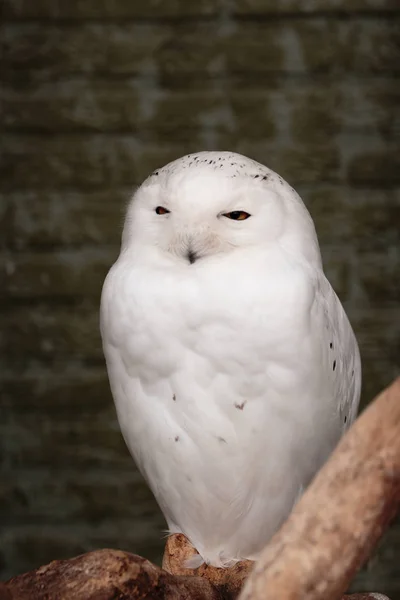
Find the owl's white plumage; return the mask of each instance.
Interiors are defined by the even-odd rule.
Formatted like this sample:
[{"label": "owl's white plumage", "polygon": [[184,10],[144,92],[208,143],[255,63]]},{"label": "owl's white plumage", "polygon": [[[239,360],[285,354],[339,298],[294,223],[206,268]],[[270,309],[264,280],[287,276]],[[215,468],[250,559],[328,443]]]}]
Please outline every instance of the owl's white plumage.
[{"label": "owl's white plumage", "polygon": [[[311,217],[296,192],[276,173],[246,157],[226,152],[201,152],[175,161],[152,174],[135,193],[127,212],[120,256],[106,278],[102,294],[101,329],[110,383],[123,436],[137,464],[153,492],[165,516],[170,532],[184,532],[206,563],[222,566],[239,559],[254,559],[288,515],[297,498],[326,459],[356,415],[360,393],[361,369],[357,343],[343,308],[323,273],[318,243]],[[251,217],[235,222],[224,215],[233,211],[246,211]],[[154,212],[159,205],[171,212],[164,214]]]}]

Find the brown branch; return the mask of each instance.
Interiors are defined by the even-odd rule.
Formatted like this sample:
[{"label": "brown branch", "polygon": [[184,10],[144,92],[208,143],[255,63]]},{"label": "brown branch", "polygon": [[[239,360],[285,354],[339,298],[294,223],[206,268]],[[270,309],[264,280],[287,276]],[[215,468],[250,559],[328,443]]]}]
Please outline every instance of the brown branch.
[{"label": "brown branch", "polygon": [[233,567],[224,569],[218,568],[203,564],[202,566],[196,569],[188,569],[184,566],[186,560],[197,553],[185,536],[181,534],[176,534],[169,537],[166,544],[163,561],[163,568],[169,573],[176,575],[189,575],[204,578],[211,582],[215,587],[221,591],[225,598],[236,598],[240,591],[251,570],[254,565],[254,561],[243,561],[236,563]]},{"label": "brown branch", "polygon": [[122,551],[105,549],[88,553],[69,560],[55,561],[34,571],[13,578],[0,588],[0,600],[115,600],[119,599],[132,600],[136,599],[147,600],[155,599],[176,600],[222,600],[222,596],[210,582],[199,577],[177,576],[171,575],[141,557]]},{"label": "brown branch", "polygon": [[261,600],[266,598],[292,600],[337,600],[347,588],[355,573],[369,555],[399,507],[400,499],[400,377],[376,399],[359,418],[339,444],[329,460],[306,491],[287,521],[267,546],[245,585],[239,600]]},{"label": "brown branch", "polygon": [[[220,572],[221,580],[214,585],[208,581],[211,571],[204,570],[202,577],[187,575],[172,575],[153,565],[148,561],[138,556],[122,551],[106,549],[88,553],[69,560],[54,561],[43,567],[16,577],[5,583],[0,583],[0,600],[233,600],[237,597],[239,589],[232,586],[231,577],[235,580],[235,572],[230,569],[210,569]],[[388,600],[386,596],[378,595],[361,594],[344,597],[348,600]],[[179,553],[194,553],[189,543],[184,536],[172,536],[172,538],[182,538]],[[275,595],[268,600],[279,600]]]}]

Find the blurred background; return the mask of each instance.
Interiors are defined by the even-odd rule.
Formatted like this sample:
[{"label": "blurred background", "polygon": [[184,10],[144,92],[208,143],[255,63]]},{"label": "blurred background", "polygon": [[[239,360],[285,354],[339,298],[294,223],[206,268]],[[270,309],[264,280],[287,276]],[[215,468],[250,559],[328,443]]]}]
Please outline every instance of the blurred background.
[{"label": "blurred background", "polygon": [[[51,561],[102,547],[124,548],[158,562],[162,553],[164,520],[128,454],[119,432],[105,370],[98,327],[99,299],[104,276],[118,254],[124,208],[134,188],[154,169],[186,153],[206,149],[234,150],[245,154],[280,172],[303,197],[315,221],[328,276],[344,304],[360,342],[364,371],[363,406],[397,374],[400,352],[399,288],[400,170],[399,136],[400,132],[400,4],[395,0],[60,0],[3,0],[2,41],[1,232],[1,398],[0,575],[3,579]],[[353,589],[387,592],[394,599],[400,597],[400,526],[392,527],[375,556],[358,576]]]}]

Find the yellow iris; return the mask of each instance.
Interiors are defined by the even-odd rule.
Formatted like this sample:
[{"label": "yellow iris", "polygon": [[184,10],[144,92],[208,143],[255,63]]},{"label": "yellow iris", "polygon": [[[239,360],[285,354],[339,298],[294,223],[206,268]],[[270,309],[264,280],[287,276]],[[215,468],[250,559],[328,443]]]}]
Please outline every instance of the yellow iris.
[{"label": "yellow iris", "polygon": [[226,212],[223,216],[233,220],[244,220],[252,216],[248,213],[244,211],[238,210],[239,211],[234,211],[227,213]]}]

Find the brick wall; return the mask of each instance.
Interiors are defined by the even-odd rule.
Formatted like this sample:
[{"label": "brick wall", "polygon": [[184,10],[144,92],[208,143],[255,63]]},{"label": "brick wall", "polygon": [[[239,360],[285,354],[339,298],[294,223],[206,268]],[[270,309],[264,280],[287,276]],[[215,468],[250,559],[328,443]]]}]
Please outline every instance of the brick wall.
[{"label": "brick wall", "polygon": [[[157,559],[160,553],[160,529],[165,525],[152,498],[133,467],[118,430],[103,363],[98,326],[99,297],[103,278],[117,255],[124,207],[131,191],[152,169],[188,152],[203,149],[232,149],[246,154],[277,170],[301,193],[315,220],[328,276],[346,306],[360,343],[364,364],[364,400],[368,400],[395,376],[400,351],[399,284],[398,268],[400,163],[399,142],[400,5],[394,0],[104,0],[3,0],[2,71],[1,258],[1,411],[0,566],[4,577],[50,561],[101,546],[121,547]],[[400,554],[398,529],[393,529],[368,569],[360,575],[355,586],[400,594],[400,578],[395,568],[395,556]]]}]

